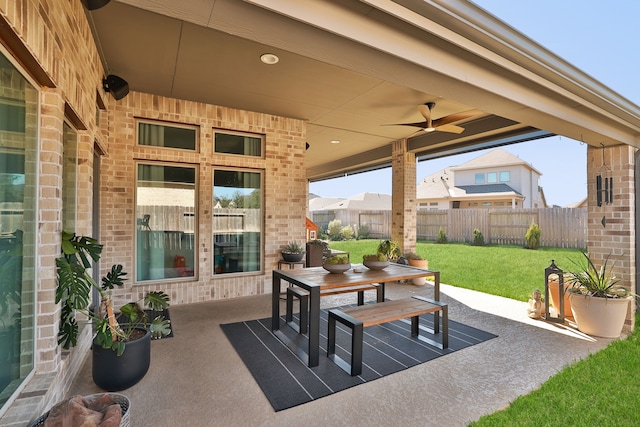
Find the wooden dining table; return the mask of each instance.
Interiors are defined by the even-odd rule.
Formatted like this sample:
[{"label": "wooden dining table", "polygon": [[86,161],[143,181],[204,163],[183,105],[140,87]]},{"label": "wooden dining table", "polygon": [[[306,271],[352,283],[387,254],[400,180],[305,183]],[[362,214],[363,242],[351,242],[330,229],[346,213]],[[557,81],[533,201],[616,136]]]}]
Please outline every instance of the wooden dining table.
[{"label": "wooden dining table", "polygon": [[[309,368],[319,365],[320,313],[320,292],[326,290],[378,283],[380,287],[377,301],[384,301],[384,283],[407,280],[424,277],[434,277],[434,300],[439,301],[440,295],[440,272],[401,264],[392,263],[383,270],[371,270],[361,265],[352,265],[351,269],[343,273],[331,273],[321,267],[317,267],[288,270],[273,270],[272,277],[272,332],[281,340],[291,346],[291,341],[280,329],[281,324],[280,313],[280,300],[281,282],[285,281],[292,285],[298,286],[309,292],[308,350],[306,353],[296,346],[294,350],[301,357],[307,360]],[[438,331],[439,323],[439,317],[436,312],[434,316],[434,329]]]}]

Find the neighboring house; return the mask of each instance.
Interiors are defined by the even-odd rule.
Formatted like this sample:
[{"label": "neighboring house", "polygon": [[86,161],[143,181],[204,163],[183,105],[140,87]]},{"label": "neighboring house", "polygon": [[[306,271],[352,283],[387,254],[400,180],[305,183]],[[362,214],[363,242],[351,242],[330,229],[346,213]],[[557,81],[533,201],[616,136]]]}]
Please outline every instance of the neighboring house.
[{"label": "neighboring house", "polygon": [[419,209],[454,209],[477,208],[538,208],[547,207],[543,191],[539,184],[541,173],[527,162],[502,149],[496,149],[461,165],[444,169],[423,179],[416,187],[416,198]]}]

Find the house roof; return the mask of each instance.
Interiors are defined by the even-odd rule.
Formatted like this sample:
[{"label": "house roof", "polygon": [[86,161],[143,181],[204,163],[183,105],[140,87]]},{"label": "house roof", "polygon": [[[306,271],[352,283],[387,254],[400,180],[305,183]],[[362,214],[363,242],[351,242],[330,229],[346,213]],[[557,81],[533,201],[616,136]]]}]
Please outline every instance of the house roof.
[{"label": "house roof", "polygon": [[310,209],[310,211],[321,210],[391,210],[391,203],[392,197],[390,194],[376,193],[361,193],[350,198],[341,200],[331,204],[326,205],[321,209]]},{"label": "house roof", "polygon": [[455,187],[465,192],[464,193],[469,195],[474,194],[486,194],[491,193],[495,194],[500,193],[507,193],[511,194],[522,195],[522,194],[512,188],[508,185],[503,183],[499,183],[495,184],[469,185],[463,186],[459,186]]},{"label": "house roof", "polygon": [[[308,179],[313,181],[391,165],[392,143],[406,138],[408,150],[423,159],[513,143],[554,133],[597,146],[624,143],[637,146],[640,129],[640,108],[469,1],[458,0],[429,2],[415,0],[358,2],[350,0],[303,1],[249,0],[113,0],[105,6],[87,13],[106,74],[114,74],[126,79],[132,92],[141,92],[304,120],[308,146],[305,161]],[[478,115],[454,122],[466,129],[460,134],[441,132],[420,132],[418,127],[388,124],[423,122],[417,106],[435,100],[432,119],[472,110]],[[264,52],[278,55],[280,61],[272,65],[262,64],[259,59]],[[268,123],[257,123],[248,131],[261,132]],[[222,117],[219,126],[227,125]]]},{"label": "house roof", "polygon": [[539,175],[543,175],[529,163],[503,149],[499,148],[490,151],[469,161],[458,166],[450,167],[454,171],[458,171],[472,169],[492,168],[501,167],[516,166],[518,165],[523,166],[533,171]]}]

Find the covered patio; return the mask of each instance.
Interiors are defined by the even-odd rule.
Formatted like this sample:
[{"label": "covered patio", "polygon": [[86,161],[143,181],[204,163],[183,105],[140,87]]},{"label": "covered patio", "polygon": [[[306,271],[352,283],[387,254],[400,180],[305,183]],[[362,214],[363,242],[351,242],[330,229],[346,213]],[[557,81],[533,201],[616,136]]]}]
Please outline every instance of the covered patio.
[{"label": "covered patio", "polygon": [[[56,301],[56,259],[60,254],[62,229],[96,237],[106,247],[93,272],[98,279],[114,264],[122,264],[131,277],[115,295],[115,305],[138,299],[151,289],[169,293],[176,337],[154,343],[154,360],[144,381],[129,390],[136,424],[183,425],[194,415],[193,424],[290,424],[314,417],[338,424],[365,416],[395,425],[442,416],[441,424],[460,424],[507,405],[511,399],[537,386],[564,365],[607,344],[502,316],[512,311],[525,318],[523,307],[507,308],[514,303],[443,287],[451,318],[489,330],[498,338],[382,379],[289,410],[274,413],[222,333],[219,324],[268,316],[272,270],[277,269],[281,248],[292,240],[305,241],[309,182],[385,167],[393,168],[392,236],[406,253],[416,247],[416,161],[558,134],[588,144],[588,250],[596,261],[611,253],[625,287],[636,289],[637,203],[640,108],[483,10],[465,0],[330,0],[324,1],[238,0],[24,0],[0,2],[0,81],[3,127],[0,131],[0,158],[7,189],[3,194],[2,235],[19,257],[10,286],[11,306],[3,313],[0,338],[9,341],[0,392],[0,424],[20,426],[71,393],[93,391],[85,362],[92,337],[86,328],[74,350],[64,352],[57,342],[61,307]],[[416,290],[410,287],[390,286],[389,298]],[[603,203],[598,179],[607,181],[610,196]],[[634,328],[634,308],[627,315],[626,330]],[[241,207],[231,197],[242,189]],[[491,307],[488,314],[475,304]]]},{"label": "covered patio", "polygon": [[[152,342],[152,366],[144,380],[124,392],[132,402],[131,425],[155,425],[278,426],[314,423],[339,426],[375,425],[384,426],[463,426],[485,414],[504,408],[515,398],[536,388],[565,366],[606,346],[612,340],[588,337],[573,329],[560,327],[557,323],[528,319],[525,303],[442,284],[442,300],[450,305],[450,319],[494,333],[498,337],[391,375],[288,409],[276,412],[222,331],[220,324],[270,317],[270,295],[263,295],[186,305],[170,308],[175,337]],[[88,356],[68,395],[100,393],[91,378],[91,360]],[[387,285],[387,295],[391,300],[416,294],[433,298],[433,287],[391,283]],[[351,303],[354,295],[323,297],[322,305],[328,307]],[[326,337],[322,337],[321,346],[326,349]]]}]

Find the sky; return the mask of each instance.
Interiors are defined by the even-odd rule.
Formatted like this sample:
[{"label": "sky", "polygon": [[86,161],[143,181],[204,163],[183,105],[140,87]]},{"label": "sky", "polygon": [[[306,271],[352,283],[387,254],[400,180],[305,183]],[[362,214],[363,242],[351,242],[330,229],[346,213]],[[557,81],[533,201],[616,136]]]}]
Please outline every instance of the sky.
[{"label": "sky", "polygon": [[[640,38],[640,0],[612,0],[605,2],[598,0],[474,0],[476,4],[498,18],[635,104],[640,106],[640,85],[637,78],[640,65],[640,57],[636,52],[635,44]],[[564,137],[557,136],[541,140],[501,147],[525,161],[542,173],[540,180],[548,205],[566,206],[583,200],[587,195],[586,164],[586,144]],[[349,197],[366,192],[391,194],[391,167],[384,169],[310,184],[310,192],[322,197]],[[461,155],[420,162],[417,167],[417,181],[447,167],[462,164],[488,151],[484,150]]]}]

